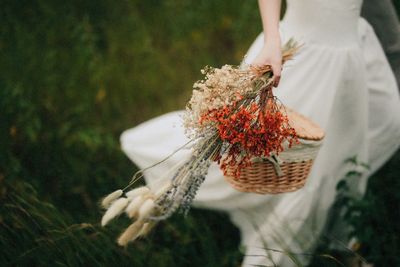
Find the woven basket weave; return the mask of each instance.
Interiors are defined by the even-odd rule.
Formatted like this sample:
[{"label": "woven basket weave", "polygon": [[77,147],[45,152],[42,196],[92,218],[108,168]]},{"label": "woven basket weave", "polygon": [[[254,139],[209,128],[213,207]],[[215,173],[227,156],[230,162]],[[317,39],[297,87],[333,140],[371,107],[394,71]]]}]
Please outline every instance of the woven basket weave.
[{"label": "woven basket weave", "polygon": [[240,176],[236,177],[233,175],[234,171],[232,168],[228,169],[225,178],[235,189],[244,192],[248,192],[262,194],[275,194],[295,191],[303,187],[310,171],[314,160],[320,148],[324,134],[323,130],[317,125],[307,118],[288,108],[284,109],[288,116],[290,125],[294,128],[299,139],[299,144],[293,146],[283,151],[277,156],[273,156],[269,158],[255,158],[251,166],[241,169]]}]

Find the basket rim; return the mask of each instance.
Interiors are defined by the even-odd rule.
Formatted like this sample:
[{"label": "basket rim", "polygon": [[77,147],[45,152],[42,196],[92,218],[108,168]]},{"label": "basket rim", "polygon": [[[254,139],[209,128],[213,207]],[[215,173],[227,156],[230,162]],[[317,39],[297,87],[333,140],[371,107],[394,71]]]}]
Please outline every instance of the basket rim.
[{"label": "basket rim", "polygon": [[[315,141],[320,141],[324,139],[325,135],[325,133],[323,129],[316,123],[311,119],[298,112],[291,108],[284,105],[281,106],[281,107],[285,113],[286,113],[289,118],[289,125],[294,128],[296,132],[295,136],[301,139]],[[299,129],[295,129],[301,127],[300,125],[291,125],[290,118],[294,119],[293,118],[293,116],[297,117],[307,122],[311,127],[315,129],[315,131],[312,136],[310,133],[309,135],[303,134],[299,134]],[[307,134],[310,131],[306,131]]]}]

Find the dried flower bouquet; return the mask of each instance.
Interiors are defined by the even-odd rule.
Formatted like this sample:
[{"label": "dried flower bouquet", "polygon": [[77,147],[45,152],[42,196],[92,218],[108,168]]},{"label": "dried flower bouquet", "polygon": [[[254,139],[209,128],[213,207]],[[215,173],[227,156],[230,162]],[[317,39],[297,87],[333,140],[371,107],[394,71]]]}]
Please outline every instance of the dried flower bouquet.
[{"label": "dried flower bouquet", "polygon": [[[193,87],[193,95],[187,106],[183,120],[187,135],[194,144],[190,158],[183,162],[167,183],[154,192],[147,187],[141,187],[129,190],[135,182],[143,176],[143,170],[136,173],[131,182],[124,190],[118,190],[105,197],[102,202],[102,207],[107,209],[102,219],[102,226],[106,225],[110,220],[124,212],[134,221],[117,240],[120,245],[125,245],[141,236],[145,235],[158,221],[166,219],[176,212],[187,213],[196,193],[206,177],[210,164],[214,161],[218,162],[226,175],[228,169],[233,170],[234,175],[240,175],[240,169],[252,165],[252,158],[267,157],[277,154],[297,141],[294,129],[288,123],[288,119],[284,110],[272,93],[272,72],[270,66],[259,67],[249,66],[240,68],[235,66],[226,65],[221,68],[207,67],[201,71],[205,76],[203,80],[196,82]],[[294,41],[290,40],[283,48],[283,63],[292,58],[298,47]]]}]

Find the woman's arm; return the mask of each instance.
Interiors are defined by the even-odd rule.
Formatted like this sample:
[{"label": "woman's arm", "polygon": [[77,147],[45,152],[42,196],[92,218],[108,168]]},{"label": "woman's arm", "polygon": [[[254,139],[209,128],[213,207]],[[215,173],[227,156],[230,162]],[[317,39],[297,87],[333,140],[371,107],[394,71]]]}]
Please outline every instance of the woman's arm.
[{"label": "woman's arm", "polygon": [[281,0],[258,0],[262,21],[264,36],[264,45],[260,53],[252,63],[254,65],[271,65],[274,76],[274,87],[278,86],[281,74],[282,63],[281,44],[279,29],[280,10],[281,6]]}]

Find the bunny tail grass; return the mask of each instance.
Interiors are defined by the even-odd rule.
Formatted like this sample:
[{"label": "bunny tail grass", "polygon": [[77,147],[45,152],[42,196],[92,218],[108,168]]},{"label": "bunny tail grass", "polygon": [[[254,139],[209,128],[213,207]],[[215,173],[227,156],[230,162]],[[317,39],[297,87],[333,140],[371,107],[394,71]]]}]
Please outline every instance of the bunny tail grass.
[{"label": "bunny tail grass", "polygon": [[117,242],[120,246],[126,246],[129,242],[133,241],[138,237],[142,230],[144,225],[144,221],[142,220],[138,220],[129,226],[121,235],[118,239]]},{"label": "bunny tail grass", "polygon": [[143,195],[150,192],[150,189],[148,187],[144,186],[140,187],[139,187],[131,190],[127,192],[126,193],[125,195],[129,198],[133,199],[138,196]]},{"label": "bunny tail grass", "polygon": [[145,222],[139,234],[138,233],[138,237],[141,236],[146,236],[152,229],[156,224],[155,222]]},{"label": "bunny tail grass", "polygon": [[128,199],[126,198],[119,198],[112,203],[110,207],[103,216],[101,221],[101,225],[104,226],[111,220],[123,212],[124,208],[126,207],[128,203]]},{"label": "bunny tail grass", "polygon": [[155,203],[153,199],[146,199],[148,200],[144,201],[142,205],[139,209],[138,214],[139,220],[143,219],[147,217],[153,212],[155,207]]},{"label": "bunny tail grass", "polygon": [[101,206],[106,209],[110,207],[113,201],[120,197],[123,193],[123,191],[119,189],[111,193],[105,197],[103,199],[101,202]]},{"label": "bunny tail grass", "polygon": [[143,197],[144,196],[137,196],[137,197],[133,199],[129,205],[127,207],[125,211],[129,218],[132,218],[136,216],[138,212],[139,209],[145,200]]}]

